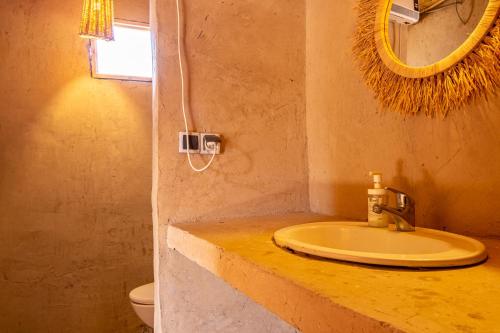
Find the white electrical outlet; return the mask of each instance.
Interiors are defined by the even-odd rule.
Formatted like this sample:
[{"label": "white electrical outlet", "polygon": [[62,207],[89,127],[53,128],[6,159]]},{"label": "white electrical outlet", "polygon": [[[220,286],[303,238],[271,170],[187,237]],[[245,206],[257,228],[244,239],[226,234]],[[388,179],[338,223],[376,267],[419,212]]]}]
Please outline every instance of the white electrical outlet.
[{"label": "white electrical outlet", "polygon": [[201,133],[200,136],[200,154],[207,154],[211,155],[215,153],[216,154],[220,154],[221,152],[221,148],[222,138],[220,134],[212,133]]}]

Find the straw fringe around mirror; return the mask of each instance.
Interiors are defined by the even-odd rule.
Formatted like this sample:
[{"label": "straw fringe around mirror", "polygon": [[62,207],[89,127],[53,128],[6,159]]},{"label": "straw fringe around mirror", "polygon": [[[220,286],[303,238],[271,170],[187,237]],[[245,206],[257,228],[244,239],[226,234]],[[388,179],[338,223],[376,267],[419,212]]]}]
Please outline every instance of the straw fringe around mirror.
[{"label": "straw fringe around mirror", "polygon": [[421,112],[430,117],[436,117],[443,118],[452,111],[496,94],[496,90],[500,85],[500,19],[497,12],[490,18],[491,26],[479,41],[462,59],[443,70],[435,72],[423,77],[410,77],[398,73],[390,69],[384,62],[377,48],[377,11],[381,10],[380,5],[383,1],[379,0],[359,0],[357,8],[358,12],[357,28],[355,33],[353,50],[367,85],[374,91],[377,99],[382,107],[399,113],[403,115],[415,115]]}]

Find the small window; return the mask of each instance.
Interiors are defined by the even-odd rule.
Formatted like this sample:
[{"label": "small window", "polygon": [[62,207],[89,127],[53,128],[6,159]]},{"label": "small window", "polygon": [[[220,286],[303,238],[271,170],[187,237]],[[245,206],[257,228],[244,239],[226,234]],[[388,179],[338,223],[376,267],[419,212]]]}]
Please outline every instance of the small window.
[{"label": "small window", "polygon": [[152,75],[152,59],[151,36],[150,30],[148,25],[135,23],[121,22],[114,22],[114,41],[94,40],[92,42],[93,47],[92,62],[92,76],[96,78],[103,78],[124,80],[147,81],[151,81]]}]

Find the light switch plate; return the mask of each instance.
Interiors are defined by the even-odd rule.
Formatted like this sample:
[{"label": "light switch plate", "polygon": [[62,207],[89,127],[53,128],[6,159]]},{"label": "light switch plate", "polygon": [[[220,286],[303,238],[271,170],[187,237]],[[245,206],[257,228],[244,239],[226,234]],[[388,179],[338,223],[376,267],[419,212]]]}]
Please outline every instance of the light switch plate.
[{"label": "light switch plate", "polygon": [[[200,152],[200,134],[196,132],[189,132],[190,142],[189,140],[190,145],[190,149],[189,152],[195,154],[201,153]],[[179,132],[179,153],[187,153],[187,143],[186,139],[187,137],[186,132]]]}]

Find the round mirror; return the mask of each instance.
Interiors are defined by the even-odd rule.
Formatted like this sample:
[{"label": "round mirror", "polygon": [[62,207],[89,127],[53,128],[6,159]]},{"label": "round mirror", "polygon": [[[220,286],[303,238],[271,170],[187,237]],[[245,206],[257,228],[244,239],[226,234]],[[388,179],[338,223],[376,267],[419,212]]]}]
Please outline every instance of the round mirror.
[{"label": "round mirror", "polygon": [[488,4],[488,0],[430,0],[424,1],[402,0],[394,0],[388,20],[390,45],[396,57],[405,64],[417,67],[428,66],[445,58],[463,44],[479,24]]},{"label": "round mirror", "polygon": [[377,50],[386,66],[399,75],[410,78],[422,78],[435,75],[448,69],[463,59],[479,44],[496,21],[500,4],[500,0],[380,0],[375,27]]},{"label": "round mirror", "polygon": [[449,112],[460,109],[483,98],[495,95],[500,85],[500,0],[358,0],[358,18],[354,39],[353,52],[357,59],[366,84],[373,90],[377,99],[382,107],[405,115],[414,115],[422,112],[431,117],[437,116],[444,118]]}]

